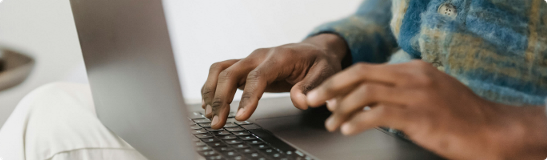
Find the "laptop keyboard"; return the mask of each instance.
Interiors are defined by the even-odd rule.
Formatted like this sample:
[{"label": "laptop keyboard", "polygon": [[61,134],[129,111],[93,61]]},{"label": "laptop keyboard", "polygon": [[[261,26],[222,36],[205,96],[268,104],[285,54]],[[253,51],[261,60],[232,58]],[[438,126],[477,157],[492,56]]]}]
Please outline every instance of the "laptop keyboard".
[{"label": "laptop keyboard", "polygon": [[194,140],[194,144],[197,152],[208,160],[311,160],[313,159],[302,152],[292,147],[276,137],[270,132],[251,122],[245,121],[236,121],[234,113],[232,111],[224,127],[220,129],[212,129],[210,126],[211,121],[205,117],[201,112],[195,112],[189,117],[191,121],[190,125],[192,134],[195,136]]}]

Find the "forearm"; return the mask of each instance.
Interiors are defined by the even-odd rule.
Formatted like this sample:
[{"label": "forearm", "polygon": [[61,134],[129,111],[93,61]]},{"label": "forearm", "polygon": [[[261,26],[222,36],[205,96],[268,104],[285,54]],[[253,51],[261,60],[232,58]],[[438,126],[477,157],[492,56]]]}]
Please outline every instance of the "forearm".
[{"label": "forearm", "polygon": [[346,18],[318,26],[315,30],[310,33],[308,37],[316,36],[316,35],[328,33],[336,34],[346,42],[348,47],[348,52],[351,57],[351,63],[361,62],[378,63],[386,62],[391,53],[398,47],[396,40],[389,26],[389,23],[392,17],[391,12],[391,1],[379,0],[365,0],[356,13]]}]

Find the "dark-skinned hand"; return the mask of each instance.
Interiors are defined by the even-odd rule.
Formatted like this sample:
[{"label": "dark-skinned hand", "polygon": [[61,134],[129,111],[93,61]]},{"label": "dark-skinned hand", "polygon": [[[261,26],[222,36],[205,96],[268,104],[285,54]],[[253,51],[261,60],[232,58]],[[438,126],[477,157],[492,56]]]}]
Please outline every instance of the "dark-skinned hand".
[{"label": "dark-skinned hand", "polygon": [[[438,70],[428,63],[418,60],[409,63],[395,64],[382,64],[378,65],[359,63],[331,77],[315,89],[308,93],[307,101],[310,106],[319,106],[327,102],[327,106],[333,113],[325,123],[327,129],[331,131],[341,128],[342,133],[348,135],[356,134],[368,129],[381,126],[400,130],[407,134],[410,139],[419,145],[449,159],[545,159],[547,155],[547,118],[545,114],[544,106],[537,106],[519,107],[500,104],[485,100],[475,94],[466,86],[454,78]],[[370,106],[370,110],[364,110],[365,106]]]},{"label": "dark-skinned hand", "polygon": [[320,34],[307,39],[299,43],[288,44],[276,47],[257,49],[244,59],[229,60],[215,63],[211,66],[207,80],[202,89],[203,107],[208,118],[212,119],[211,128],[221,128],[226,122],[230,109],[230,105],[238,88],[244,91],[236,115],[237,120],[242,121],[248,119],[255,110],[261,97],[264,92],[290,92],[290,96],[293,103],[297,108],[304,109],[308,108],[306,101],[306,93],[328,78],[341,70],[341,63],[347,51],[347,47],[344,40],[333,34]]}]

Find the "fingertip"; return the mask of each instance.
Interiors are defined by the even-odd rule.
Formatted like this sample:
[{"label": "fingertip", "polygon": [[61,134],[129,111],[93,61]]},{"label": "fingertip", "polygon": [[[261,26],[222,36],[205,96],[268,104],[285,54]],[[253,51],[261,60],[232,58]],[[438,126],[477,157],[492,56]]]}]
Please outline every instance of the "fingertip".
[{"label": "fingertip", "polygon": [[333,117],[329,117],[325,122],[325,126],[328,131],[331,132],[335,131],[336,129],[334,119]]},{"label": "fingertip", "polygon": [[211,123],[211,128],[218,129],[216,128],[221,128],[216,125],[218,125],[220,120],[219,121],[219,116],[217,115],[215,115],[212,120]]},{"label": "fingertip", "polygon": [[350,135],[351,135],[353,130],[353,126],[352,125],[348,123],[344,123],[343,125],[342,123],[341,130],[342,134],[347,135],[345,136]]},{"label": "fingertip", "polygon": [[205,111],[205,115],[207,118],[211,118],[212,114],[211,116],[212,112],[212,107],[210,105],[206,105]]},{"label": "fingertip", "polygon": [[294,105],[299,109],[304,110],[308,109],[308,106],[306,100],[306,95],[300,92],[294,92],[292,93],[291,94],[291,99]]},{"label": "fingertip", "polygon": [[237,111],[235,119],[238,121],[243,121],[247,120],[249,116],[248,117],[245,111],[245,108],[241,108]]},{"label": "fingertip", "polygon": [[337,99],[335,98],[332,99],[327,101],[327,105],[326,105],[328,110],[332,112],[336,109],[337,105]]}]

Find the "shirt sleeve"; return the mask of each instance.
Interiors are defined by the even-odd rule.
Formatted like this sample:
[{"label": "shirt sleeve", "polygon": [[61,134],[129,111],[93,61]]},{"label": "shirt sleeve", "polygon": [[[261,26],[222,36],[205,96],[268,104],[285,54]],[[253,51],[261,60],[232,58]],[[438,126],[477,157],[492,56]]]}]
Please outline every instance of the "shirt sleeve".
[{"label": "shirt sleeve", "polygon": [[356,13],[348,17],[321,25],[314,29],[308,36],[309,37],[323,33],[333,33],[338,35],[344,39],[348,45],[351,55],[352,63],[360,62],[379,63],[386,62],[393,51],[396,51],[397,45],[396,39],[390,29],[389,24],[392,17],[391,8],[391,0],[365,0],[359,7]]}]

